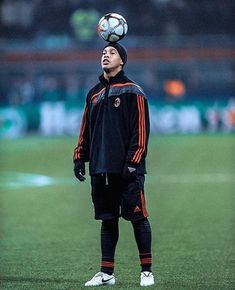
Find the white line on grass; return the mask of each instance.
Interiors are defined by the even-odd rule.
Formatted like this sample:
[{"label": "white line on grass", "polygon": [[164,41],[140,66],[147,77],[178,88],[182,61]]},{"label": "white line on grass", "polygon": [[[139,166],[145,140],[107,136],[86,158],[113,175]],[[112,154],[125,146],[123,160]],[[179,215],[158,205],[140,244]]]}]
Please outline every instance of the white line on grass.
[{"label": "white line on grass", "polygon": [[50,185],[54,184],[54,178],[44,175],[27,173],[15,172],[10,172],[9,171],[1,173],[0,178],[0,186],[6,188],[15,189],[27,187],[41,187]]},{"label": "white line on grass", "polygon": [[[62,178],[60,177],[50,177],[45,175],[28,173],[16,172],[11,172],[7,171],[1,173],[0,178],[0,187],[8,189],[14,189],[30,187],[41,187],[54,185],[65,184],[75,184],[76,180],[75,177]],[[160,184],[200,184],[211,183],[215,184],[222,183],[235,183],[235,174],[225,173],[203,173],[199,174],[195,173],[181,173],[175,174],[170,173],[166,174],[158,174],[154,175],[150,174],[147,175],[147,180],[149,183]]]},{"label": "white line on grass", "polygon": [[174,174],[168,173],[170,174],[164,174],[148,175],[150,179],[150,181],[154,181],[153,180],[157,183],[169,184],[174,184],[201,183],[235,183],[235,174],[225,173],[199,173],[201,174],[195,173],[182,173]]}]

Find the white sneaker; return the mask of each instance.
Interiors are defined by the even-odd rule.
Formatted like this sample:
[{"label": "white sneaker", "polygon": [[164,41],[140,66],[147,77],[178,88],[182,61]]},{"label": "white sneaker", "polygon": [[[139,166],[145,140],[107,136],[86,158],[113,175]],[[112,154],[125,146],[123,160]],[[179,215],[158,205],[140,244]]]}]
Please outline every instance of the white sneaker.
[{"label": "white sneaker", "polygon": [[140,282],[140,286],[149,286],[154,285],[154,277],[152,273],[153,272],[145,271],[143,272],[141,272]]},{"label": "white sneaker", "polygon": [[102,272],[98,272],[93,278],[85,283],[85,286],[93,286],[110,285],[114,285],[115,283],[115,279],[114,275],[110,275]]}]

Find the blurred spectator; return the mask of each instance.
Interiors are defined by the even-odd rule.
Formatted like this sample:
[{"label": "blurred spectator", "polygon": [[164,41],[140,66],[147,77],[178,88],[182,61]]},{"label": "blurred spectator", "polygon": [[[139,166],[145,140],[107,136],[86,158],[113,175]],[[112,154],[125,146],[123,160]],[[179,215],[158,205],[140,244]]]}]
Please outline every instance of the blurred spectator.
[{"label": "blurred spectator", "polygon": [[68,101],[72,101],[78,103],[84,104],[85,97],[86,95],[86,91],[84,83],[82,78],[74,73],[68,75],[66,81],[66,100]]},{"label": "blurred spectator", "polygon": [[226,132],[227,131],[231,132],[235,132],[235,99],[233,98],[231,98],[228,103],[227,107],[224,112],[223,115],[223,119]]},{"label": "blurred spectator", "polygon": [[152,99],[156,99],[159,94],[159,92],[160,86],[159,81],[157,78],[157,74],[153,68],[146,66],[146,67],[143,71],[141,76],[140,77],[139,83],[143,83],[143,85],[145,89],[145,91],[148,96],[148,98]]},{"label": "blurred spectator", "polygon": [[[82,100],[87,92],[87,88],[96,83],[97,79],[91,62],[85,66],[79,61],[66,63],[62,58],[54,64],[54,48],[67,55],[67,51],[72,52],[77,48],[81,51],[91,50],[95,51],[102,40],[95,36],[95,28],[99,17],[111,11],[122,14],[127,18],[129,26],[128,35],[123,41],[136,50],[141,46],[147,49],[151,46],[153,53],[155,48],[162,49],[166,44],[172,49],[180,47],[191,48],[191,55],[182,55],[182,59],[167,59],[165,53],[161,51],[163,60],[159,57],[139,62],[136,67],[131,60],[128,68],[138,82],[142,83],[148,96],[153,99],[162,98],[163,94],[167,96],[168,101],[175,101],[183,98],[187,86],[187,98],[213,99],[226,98],[234,96],[235,88],[234,50],[235,24],[234,18],[235,12],[235,0],[145,0],[128,1],[124,0],[105,1],[101,0],[2,0],[0,4],[0,47],[1,51],[0,76],[0,90],[1,104],[23,104],[37,101],[50,100],[54,101],[61,100]],[[45,60],[41,61],[39,55],[50,47],[51,60],[45,66]],[[35,59],[21,60],[17,50],[23,51],[27,55],[28,51],[33,53]],[[204,57],[204,53],[210,47],[214,48],[213,54],[218,56],[217,60]],[[173,81],[173,91],[178,88],[181,93],[172,93],[172,83],[166,83],[170,80],[183,81],[181,85],[175,86]],[[201,55],[195,57],[194,52],[195,47],[203,50]],[[68,75],[67,72],[70,65],[75,66],[74,72]],[[11,53],[9,62],[4,60],[5,52]],[[32,70],[28,77],[27,72],[28,66]],[[49,46],[44,44],[49,42],[53,44]],[[226,52],[224,59],[220,55]],[[215,37],[210,41],[212,33]],[[19,59],[14,63],[15,56]],[[77,41],[74,41],[77,34]]]},{"label": "blurred spectator", "polygon": [[35,91],[32,83],[31,80],[23,77],[18,77],[13,83],[11,87],[8,92],[8,102],[12,105],[16,105],[32,103],[34,101],[35,95]]},{"label": "blurred spectator", "polygon": [[64,99],[64,91],[62,85],[56,77],[48,76],[44,76],[43,78],[41,90],[41,101],[52,101],[50,102],[56,101],[60,101]]},{"label": "blurred spectator", "polygon": [[210,107],[206,112],[206,114],[207,128],[205,128],[209,130],[209,132],[215,132],[221,129],[221,115],[219,106],[215,102],[214,106]]},{"label": "blurred spectator", "polygon": [[75,37],[79,40],[83,42],[84,41],[91,41],[96,33],[96,27],[100,17],[98,12],[96,10],[92,9],[87,10],[81,9],[76,9],[72,14],[70,18],[70,23],[74,31]]},{"label": "blurred spectator", "polygon": [[[110,1],[92,0],[70,0],[66,1],[60,0],[3,0],[0,4],[1,17],[0,18],[0,32],[5,38],[18,37],[36,37],[37,35],[60,34],[64,34],[73,35],[73,29],[70,25],[70,19],[72,19],[72,23],[77,35],[80,35],[80,31],[89,26],[90,20],[93,24],[93,19],[101,15],[111,12],[115,12],[122,13],[128,20],[130,28],[129,35],[163,35],[166,33],[175,33],[191,35],[198,34],[235,34],[235,24],[234,20],[235,10],[235,1],[231,0],[202,0],[198,1],[192,0],[136,0],[133,5],[133,1],[119,0]],[[81,15],[86,20],[85,25],[81,25]],[[89,39],[86,35],[86,31],[84,40]],[[81,14],[76,15],[76,11]],[[83,31],[82,37],[85,35]]]},{"label": "blurred spectator", "polygon": [[180,101],[184,98],[186,91],[185,85],[183,81],[181,80],[176,79],[174,80],[166,80],[164,83],[164,90],[166,94],[165,96],[165,100],[168,102],[175,102]]}]

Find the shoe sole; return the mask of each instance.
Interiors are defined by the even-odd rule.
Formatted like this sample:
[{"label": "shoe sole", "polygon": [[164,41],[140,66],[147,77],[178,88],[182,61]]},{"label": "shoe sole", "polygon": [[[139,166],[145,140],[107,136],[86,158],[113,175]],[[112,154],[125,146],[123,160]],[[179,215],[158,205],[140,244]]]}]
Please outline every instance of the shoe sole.
[{"label": "shoe sole", "polygon": [[100,286],[111,285],[109,286],[114,285],[115,285],[115,279],[114,281],[110,280],[106,282],[102,282],[102,284],[94,284],[86,285],[86,282],[85,285],[87,287],[93,287]]}]

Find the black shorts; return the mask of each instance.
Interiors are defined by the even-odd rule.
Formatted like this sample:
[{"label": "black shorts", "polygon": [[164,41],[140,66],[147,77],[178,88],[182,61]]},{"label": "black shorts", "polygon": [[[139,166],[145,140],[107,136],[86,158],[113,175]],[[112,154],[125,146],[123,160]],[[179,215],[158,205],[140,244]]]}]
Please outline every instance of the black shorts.
[{"label": "black shorts", "polygon": [[103,220],[110,219],[122,216],[125,220],[136,220],[144,218],[148,216],[145,200],[144,193],[144,182],[145,178],[144,175],[139,175],[136,180],[129,182],[123,182],[119,174],[99,174],[91,176],[91,190],[92,199],[94,206],[95,215],[95,219],[99,219]]}]

